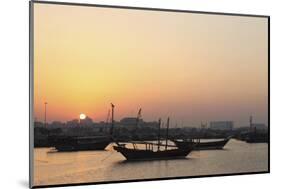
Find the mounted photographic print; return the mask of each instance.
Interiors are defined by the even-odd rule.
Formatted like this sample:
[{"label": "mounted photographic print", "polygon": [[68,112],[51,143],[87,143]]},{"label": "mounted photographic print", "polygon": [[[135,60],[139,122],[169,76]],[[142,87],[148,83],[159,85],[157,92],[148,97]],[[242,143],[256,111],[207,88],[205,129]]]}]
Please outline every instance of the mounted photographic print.
[{"label": "mounted photographic print", "polygon": [[261,173],[269,173],[269,16],[203,12],[162,9],[35,1],[30,3],[30,187],[45,187],[167,179]]}]

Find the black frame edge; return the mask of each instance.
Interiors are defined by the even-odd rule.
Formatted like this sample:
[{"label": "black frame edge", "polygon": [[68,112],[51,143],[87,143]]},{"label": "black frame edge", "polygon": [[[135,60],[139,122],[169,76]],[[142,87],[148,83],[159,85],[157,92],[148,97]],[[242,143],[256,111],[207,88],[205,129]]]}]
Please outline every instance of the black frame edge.
[{"label": "black frame edge", "polygon": [[270,52],[270,16],[268,16],[268,171],[270,174],[270,140],[271,142],[270,133],[270,126],[271,128],[270,121],[270,55],[271,57]]},{"label": "black frame edge", "polygon": [[146,179],[140,179],[128,180],[110,181],[94,182],[76,183],[63,184],[47,185],[42,185],[34,186],[31,188],[43,188],[62,187],[78,186],[91,185],[110,184],[130,183],[134,182],[153,181],[157,181],[174,180],[181,179],[200,178],[221,177],[230,176],[252,175],[263,174],[267,174],[270,172],[268,171],[263,171],[259,172],[251,172],[235,173],[223,174],[205,175],[190,176],[186,177],[187,176],[175,177],[156,178]]},{"label": "black frame edge", "polygon": [[129,9],[137,10],[154,11],[155,11],[176,12],[200,14],[222,15],[227,16],[235,16],[254,17],[267,18],[270,16],[268,15],[251,14],[235,13],[216,12],[206,11],[196,11],[192,10],[176,9],[157,8],[145,7],[138,7],[130,6],[116,5],[96,4],[84,3],[64,2],[53,1],[35,0],[37,1],[33,1],[33,3],[44,4],[62,5],[77,6],[91,7],[110,8]]},{"label": "black frame edge", "polygon": [[33,152],[34,146],[34,142],[33,117],[33,82],[34,78],[33,77],[33,73],[34,47],[34,22],[34,1],[30,0],[32,1],[29,1],[29,188],[33,188],[34,174],[33,175],[34,161]]}]

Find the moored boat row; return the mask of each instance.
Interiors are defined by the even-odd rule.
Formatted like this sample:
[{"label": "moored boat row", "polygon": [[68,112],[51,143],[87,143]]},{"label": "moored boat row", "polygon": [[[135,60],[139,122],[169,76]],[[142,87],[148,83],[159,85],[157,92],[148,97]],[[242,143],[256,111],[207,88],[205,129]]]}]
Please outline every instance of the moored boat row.
[{"label": "moored boat row", "polygon": [[[71,151],[99,150],[104,150],[110,143],[114,143],[113,149],[118,152],[122,154],[127,160],[144,160],[167,159],[184,158],[189,155],[192,150],[199,150],[222,149],[225,145],[230,139],[230,138],[225,139],[217,141],[206,142],[202,142],[199,140],[181,139],[183,140],[175,139],[169,139],[169,126],[170,118],[167,119],[166,128],[165,145],[162,141],[160,137],[161,119],[159,119],[158,124],[158,138],[157,142],[131,141],[126,142],[128,143],[122,143],[114,139],[113,135],[114,119],[114,106],[115,105],[111,104],[111,125],[110,132],[107,136],[93,137],[64,137],[64,136],[53,139],[52,142],[56,150],[60,152]],[[141,108],[136,121],[139,122]],[[173,145],[170,145],[172,141]]]}]

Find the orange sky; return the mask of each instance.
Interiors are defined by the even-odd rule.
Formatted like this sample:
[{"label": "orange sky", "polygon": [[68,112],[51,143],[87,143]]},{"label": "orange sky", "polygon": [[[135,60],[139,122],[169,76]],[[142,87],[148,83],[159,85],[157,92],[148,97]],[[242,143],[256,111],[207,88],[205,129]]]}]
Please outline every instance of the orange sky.
[{"label": "orange sky", "polygon": [[268,57],[267,50],[267,18],[262,18],[167,12],[118,9],[57,5],[40,4],[36,3],[34,7],[34,48],[34,102],[35,116],[37,120],[44,120],[44,102],[48,101],[48,121],[58,120],[64,121],[76,118],[83,112],[95,121],[105,120],[111,101],[116,105],[116,120],[126,116],[136,116],[138,109],[142,107],[144,120],[156,120],[160,117],[165,118],[170,115],[173,124],[195,126],[199,125],[201,121],[224,120],[233,120],[237,126],[248,124],[248,118],[251,113],[257,122],[267,123],[268,110],[267,97],[268,84],[267,76],[268,72],[267,61]]}]

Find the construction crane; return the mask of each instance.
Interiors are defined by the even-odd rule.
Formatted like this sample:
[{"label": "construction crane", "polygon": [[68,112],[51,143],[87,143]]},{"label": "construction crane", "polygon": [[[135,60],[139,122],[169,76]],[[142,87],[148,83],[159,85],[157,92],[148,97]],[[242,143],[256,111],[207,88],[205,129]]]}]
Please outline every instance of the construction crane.
[{"label": "construction crane", "polygon": [[252,125],[253,121],[253,116],[251,115],[249,119],[250,125],[250,130],[252,130],[252,127],[253,123]]},{"label": "construction crane", "polygon": [[206,129],[207,125],[207,123],[203,124],[205,123],[201,122],[201,129],[204,129],[202,130]]},{"label": "construction crane", "polygon": [[137,133],[139,123],[141,119],[141,113],[142,109],[140,108],[137,115],[136,120],[136,125],[132,133],[132,136],[134,139],[139,137]]},{"label": "construction crane", "polygon": [[141,119],[141,113],[142,109],[140,108],[137,115],[136,122],[136,126],[137,128]]}]

